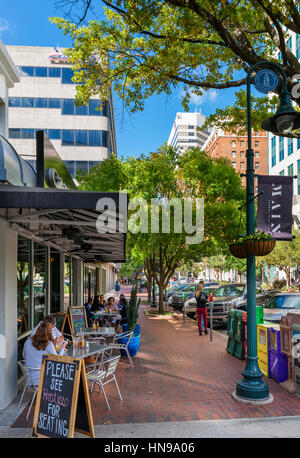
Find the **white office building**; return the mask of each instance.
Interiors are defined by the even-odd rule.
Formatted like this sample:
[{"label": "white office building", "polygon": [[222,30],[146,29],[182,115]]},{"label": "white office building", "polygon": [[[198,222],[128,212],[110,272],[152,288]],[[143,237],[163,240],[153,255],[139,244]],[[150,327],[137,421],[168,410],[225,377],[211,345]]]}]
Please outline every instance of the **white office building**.
[{"label": "white office building", "polygon": [[7,46],[8,53],[20,72],[20,82],[15,84],[9,91],[9,139],[20,156],[34,164],[35,158],[35,131],[44,130],[67,167],[73,178],[79,170],[89,171],[92,167],[109,157],[113,153],[117,154],[113,107],[112,98],[102,103],[96,98],[90,100],[88,106],[75,106],[75,99],[76,86],[72,80],[73,72],[63,51],[47,47]]},{"label": "white office building", "polygon": [[193,112],[195,113],[177,112],[168,140],[168,144],[176,148],[179,153],[182,154],[188,149],[197,147],[201,149],[210,134],[210,129],[203,129],[202,127],[206,120],[206,116],[201,113]]}]

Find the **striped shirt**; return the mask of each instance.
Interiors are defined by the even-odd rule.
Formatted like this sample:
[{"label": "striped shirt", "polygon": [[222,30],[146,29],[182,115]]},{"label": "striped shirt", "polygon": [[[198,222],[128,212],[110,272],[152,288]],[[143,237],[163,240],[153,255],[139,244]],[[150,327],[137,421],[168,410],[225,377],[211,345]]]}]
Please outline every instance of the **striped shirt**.
[{"label": "striped shirt", "polygon": [[[56,339],[61,337],[62,335],[62,333],[55,327],[53,327],[52,330],[52,336],[55,342]],[[32,330],[31,337],[35,334],[38,327],[42,322],[41,320],[36,327]]]}]

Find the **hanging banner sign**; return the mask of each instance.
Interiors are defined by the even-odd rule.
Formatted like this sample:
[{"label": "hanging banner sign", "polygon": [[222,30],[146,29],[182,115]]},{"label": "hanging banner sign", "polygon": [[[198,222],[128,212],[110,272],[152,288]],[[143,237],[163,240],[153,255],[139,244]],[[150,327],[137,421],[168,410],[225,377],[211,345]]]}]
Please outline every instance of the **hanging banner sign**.
[{"label": "hanging banner sign", "polygon": [[258,193],[263,193],[258,197],[257,218],[257,229],[267,233],[271,233],[276,240],[292,240],[292,208],[293,186],[293,177],[289,176],[264,176],[258,175]]}]

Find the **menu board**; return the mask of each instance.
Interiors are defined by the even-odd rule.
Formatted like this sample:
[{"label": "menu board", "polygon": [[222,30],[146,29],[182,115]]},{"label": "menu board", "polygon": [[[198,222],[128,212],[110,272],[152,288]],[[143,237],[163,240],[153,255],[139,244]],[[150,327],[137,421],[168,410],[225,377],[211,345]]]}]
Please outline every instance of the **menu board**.
[{"label": "menu board", "polygon": [[56,327],[60,332],[63,329],[66,317],[66,313],[61,312],[57,312],[59,313],[56,313]]},{"label": "menu board", "polygon": [[43,358],[40,377],[35,410],[32,436],[37,437],[66,438],[73,437],[75,429],[94,438],[94,432],[84,364],[82,360],[73,358],[46,354]]},{"label": "menu board", "polygon": [[75,307],[69,307],[69,311],[70,315],[71,323],[73,330],[73,334],[79,333],[80,329],[80,328],[84,328],[87,327],[87,322],[85,308],[84,306],[77,306]]}]

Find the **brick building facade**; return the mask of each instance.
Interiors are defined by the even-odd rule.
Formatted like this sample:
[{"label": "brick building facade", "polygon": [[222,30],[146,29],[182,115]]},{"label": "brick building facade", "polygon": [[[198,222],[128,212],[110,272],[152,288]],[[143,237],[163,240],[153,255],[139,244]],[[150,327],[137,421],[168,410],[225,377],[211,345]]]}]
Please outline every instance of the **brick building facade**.
[{"label": "brick building facade", "polygon": [[[201,149],[206,151],[213,157],[223,157],[228,158],[237,173],[242,174],[246,173],[247,163],[246,159],[247,141],[247,135],[238,136],[227,131],[223,131],[220,129],[214,129]],[[254,152],[254,166],[256,174],[264,175],[268,175],[267,158],[267,134],[265,131],[255,132],[253,130],[252,137],[252,148]],[[242,185],[246,186],[246,178],[242,176]]]}]

